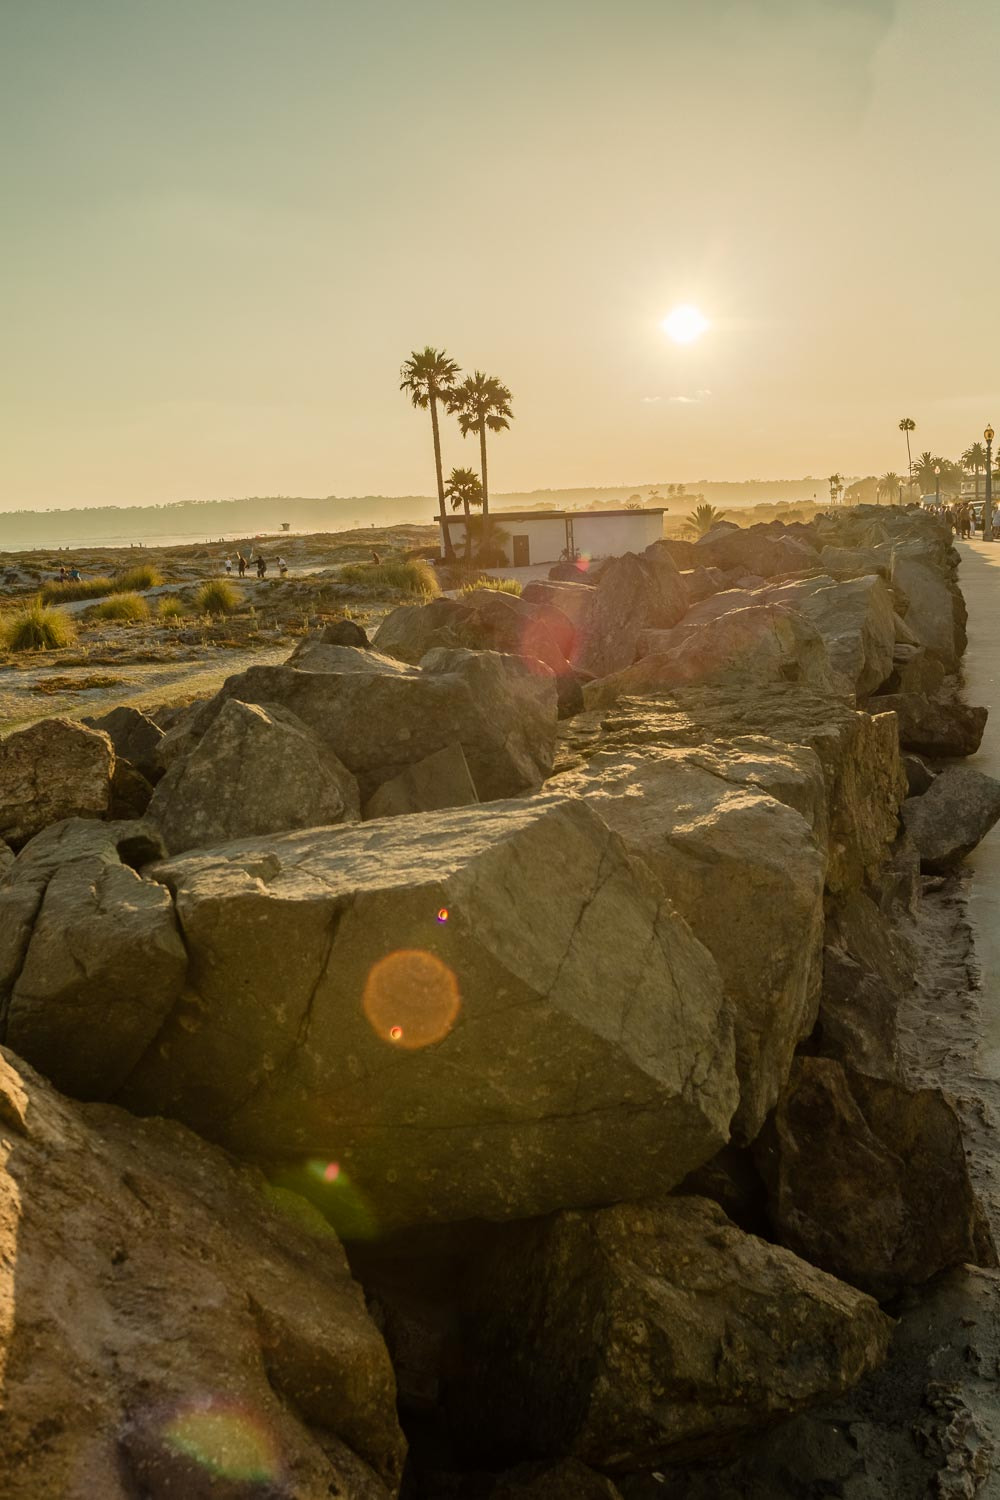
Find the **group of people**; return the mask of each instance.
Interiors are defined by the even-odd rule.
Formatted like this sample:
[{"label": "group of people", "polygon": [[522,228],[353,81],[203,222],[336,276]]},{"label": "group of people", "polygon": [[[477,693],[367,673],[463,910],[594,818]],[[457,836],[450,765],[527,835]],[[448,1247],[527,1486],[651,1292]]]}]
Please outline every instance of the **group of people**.
[{"label": "group of people", "polygon": [[[251,557],[244,557],[241,551],[237,551],[235,560],[239,578],[245,578],[251,566],[255,566],[258,579],[262,579],[266,576],[268,564],[263,554],[258,553],[255,560]],[[288,570],[288,564],[280,555],[275,559],[280,577],[286,577]],[[227,555],[224,562],[225,571],[227,576],[231,576],[233,571],[233,559]]]},{"label": "group of people", "polygon": [[982,527],[982,515],[977,513],[971,502],[957,500],[952,503],[931,507],[932,512],[948,523],[957,537],[967,539]]},{"label": "group of people", "polygon": [[68,569],[63,564],[59,569],[58,581],[62,583],[82,581],[82,576],[78,568],[74,566]]}]

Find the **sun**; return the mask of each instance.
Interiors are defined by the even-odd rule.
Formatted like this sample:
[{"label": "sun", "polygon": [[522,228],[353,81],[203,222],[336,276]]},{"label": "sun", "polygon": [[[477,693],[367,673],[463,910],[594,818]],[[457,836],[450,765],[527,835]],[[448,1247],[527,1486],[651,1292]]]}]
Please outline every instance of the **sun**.
[{"label": "sun", "polygon": [[696,306],[687,304],[676,306],[663,321],[662,328],[674,342],[684,344],[692,343],[704,334],[710,326],[709,322]]}]

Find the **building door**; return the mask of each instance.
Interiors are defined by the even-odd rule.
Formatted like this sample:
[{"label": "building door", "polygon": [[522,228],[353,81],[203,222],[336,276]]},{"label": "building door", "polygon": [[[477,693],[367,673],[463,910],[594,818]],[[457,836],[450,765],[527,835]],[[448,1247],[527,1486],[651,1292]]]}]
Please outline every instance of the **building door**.
[{"label": "building door", "polygon": [[512,535],[513,565],[517,567],[530,566],[529,535]]}]

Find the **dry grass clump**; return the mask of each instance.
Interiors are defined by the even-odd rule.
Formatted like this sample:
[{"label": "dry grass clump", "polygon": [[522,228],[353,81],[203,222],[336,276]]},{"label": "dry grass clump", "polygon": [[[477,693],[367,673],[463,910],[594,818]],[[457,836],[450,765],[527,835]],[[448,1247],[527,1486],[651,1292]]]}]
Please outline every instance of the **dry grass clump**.
[{"label": "dry grass clump", "polygon": [[425,560],[415,559],[408,561],[387,561],[376,564],[370,563],[349,564],[340,570],[339,582],[360,584],[374,592],[389,590],[426,597],[432,597],[440,594],[440,587],[433,569]]},{"label": "dry grass clump", "polygon": [[186,612],[183,602],[175,596],[164,596],[159,603],[157,613],[159,620],[166,622],[172,622],[179,621],[185,618]]},{"label": "dry grass clump", "polygon": [[110,621],[133,622],[149,619],[149,607],[147,601],[138,594],[131,592],[114,595],[95,607],[91,613],[93,618]]},{"label": "dry grass clump", "polygon": [[63,611],[48,607],[39,596],[31,604],[4,617],[0,623],[0,641],[7,650],[17,652],[36,649],[53,650],[68,646],[74,641],[76,634],[75,624]]},{"label": "dry grass clump", "polygon": [[114,578],[112,585],[113,592],[124,593],[144,590],[160,586],[163,581],[162,576],[156,567],[148,563],[134,565]]},{"label": "dry grass clump", "polygon": [[213,579],[205,582],[199,589],[196,596],[197,607],[203,613],[213,615],[223,615],[231,613],[239,604],[239,596],[227,579]]},{"label": "dry grass clump", "polygon": [[77,582],[51,582],[44,585],[41,592],[41,599],[44,604],[51,604],[60,602],[71,602],[102,597],[114,591],[114,583],[109,576],[98,576]]},{"label": "dry grass clump", "polygon": [[520,596],[522,592],[522,586],[519,580],[513,579],[500,579],[486,575],[481,575],[480,577],[463,585],[461,591],[463,595],[482,589],[486,589],[516,596]]}]

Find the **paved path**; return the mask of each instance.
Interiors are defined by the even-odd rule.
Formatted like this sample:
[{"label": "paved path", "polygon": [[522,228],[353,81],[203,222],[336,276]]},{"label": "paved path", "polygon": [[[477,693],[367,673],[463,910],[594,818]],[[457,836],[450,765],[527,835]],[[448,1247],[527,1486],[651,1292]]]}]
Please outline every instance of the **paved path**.
[{"label": "paved path", "polygon": [[[958,543],[962,558],[960,581],[969,611],[969,643],[965,660],[966,699],[972,704],[985,704],[991,711],[981,749],[967,764],[1000,779],[1000,541]],[[982,1017],[984,1030],[981,1042],[980,1069],[988,1076],[1000,1079],[1000,826],[987,837],[968,862],[973,871],[969,908],[982,984]]]}]

